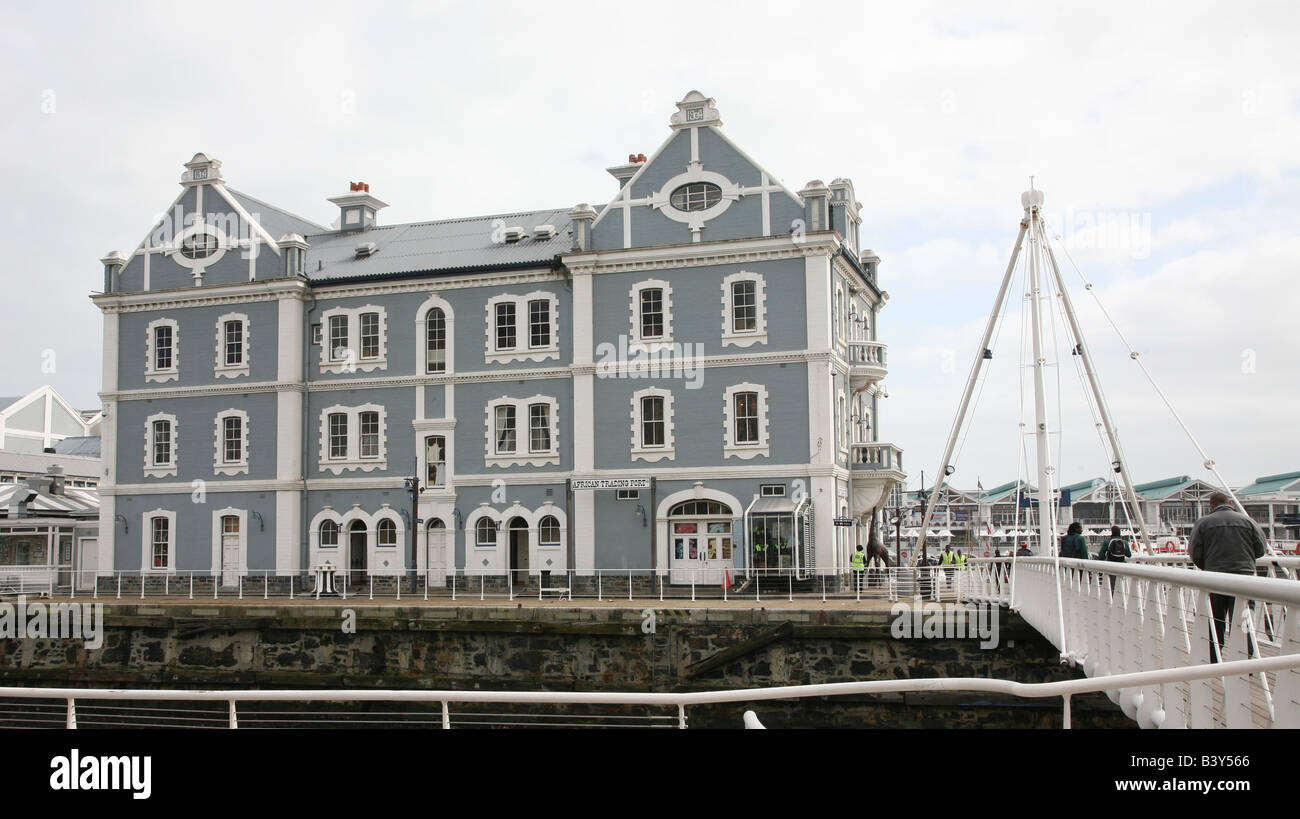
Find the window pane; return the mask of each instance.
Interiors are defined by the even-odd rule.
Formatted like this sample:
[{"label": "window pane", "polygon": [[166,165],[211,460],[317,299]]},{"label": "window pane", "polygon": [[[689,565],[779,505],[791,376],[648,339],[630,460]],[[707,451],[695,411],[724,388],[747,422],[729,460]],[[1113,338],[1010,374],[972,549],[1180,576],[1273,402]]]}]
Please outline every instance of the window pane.
[{"label": "window pane", "polygon": [[489,519],[485,518],[481,518],[476,526],[476,544],[479,546],[491,546],[495,545],[496,539],[496,533],[494,523]]},{"label": "window pane", "polygon": [[670,197],[670,204],[676,209],[684,211],[693,211],[704,210],[718,203],[721,197],[721,188],[715,184],[704,182],[686,184],[673,191]]},{"label": "window pane", "polygon": [[430,373],[445,372],[446,366],[446,324],[444,311],[440,308],[432,308],[426,316],[426,372]]},{"label": "window pane", "polygon": [[172,368],[172,327],[165,325],[154,328],[154,336],[155,370],[166,370]]},{"label": "window pane", "polygon": [[663,298],[663,290],[659,288],[647,288],[640,291],[641,338],[662,338],[664,331]]},{"label": "window pane", "polygon": [[515,452],[515,406],[498,406],[495,411],[496,431],[496,453],[506,454]]},{"label": "window pane", "polygon": [[169,519],[162,517],[154,517],[152,521],[152,564],[154,568],[167,568],[168,564],[169,540]]},{"label": "window pane", "polygon": [[665,445],[665,427],[663,415],[663,408],[664,398],[656,396],[642,398],[642,447],[659,447]]},{"label": "window pane", "polygon": [[379,417],[378,412],[362,412],[359,417],[360,431],[360,457],[365,458],[379,458]]},{"label": "window pane", "polygon": [[331,316],[329,322],[329,337],[330,349],[329,356],[330,360],[341,360],[347,358],[348,346],[348,317],[341,315]]},{"label": "window pane", "polygon": [[735,282],[732,287],[733,323],[733,332],[745,332],[757,330],[756,315],[756,286],[754,281]]},{"label": "window pane", "polygon": [[328,421],[329,429],[329,458],[343,458],[347,456],[347,416],[343,413],[331,413]]},{"label": "window pane", "polygon": [[337,546],[338,540],[338,525],[334,522],[328,520],[321,524],[320,535],[320,545],[323,547],[332,547]]},{"label": "window pane", "polygon": [[546,546],[557,546],[560,542],[560,528],[557,518],[548,515],[542,519],[539,525],[539,540],[541,545]]},{"label": "window pane", "polygon": [[550,325],[550,303],[546,300],[534,300],[529,302],[530,332],[530,348],[549,347],[551,342]]},{"label": "window pane", "polygon": [[550,407],[546,404],[533,404],[529,406],[530,422],[530,452],[547,452],[551,451]]},{"label": "window pane", "polygon": [[227,321],[224,326],[225,350],[225,362],[227,366],[235,366],[243,363],[243,326],[241,321]]},{"label": "window pane", "polygon": [[395,524],[392,520],[384,519],[379,522],[377,527],[378,541],[378,545],[384,547],[392,547],[397,545],[397,537]]},{"label": "window pane", "polygon": [[154,465],[169,465],[171,461],[171,425],[169,421],[158,420],[154,422],[154,456],[153,461]]},{"label": "window pane", "polygon": [[360,319],[361,341],[361,358],[377,358],[379,354],[379,313],[362,313]]},{"label": "window pane", "polygon": [[426,486],[439,487],[445,485],[445,440],[443,436],[431,436],[426,438]]},{"label": "window pane", "polygon": [[516,346],[515,308],[514,302],[504,302],[496,304],[496,346],[498,350],[511,350]]},{"label": "window pane", "polygon": [[758,443],[757,392],[742,392],[735,395],[736,444]]},{"label": "window pane", "polygon": [[225,463],[235,463],[243,461],[242,444],[242,419],[238,417],[228,417],[223,420],[224,432],[223,439],[224,445],[223,456]]}]

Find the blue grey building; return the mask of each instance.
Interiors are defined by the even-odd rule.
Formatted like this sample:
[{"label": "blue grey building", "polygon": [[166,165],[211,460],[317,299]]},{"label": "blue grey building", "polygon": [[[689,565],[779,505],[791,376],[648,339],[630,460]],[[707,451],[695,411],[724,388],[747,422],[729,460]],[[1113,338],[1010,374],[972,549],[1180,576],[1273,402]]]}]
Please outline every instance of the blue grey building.
[{"label": "blue grey building", "polygon": [[[382,224],[383,203],[363,182],[332,198],[338,225],[327,228],[228,187],[219,161],[199,153],[185,167],[179,196],[135,251],[105,256],[103,292],[91,297],[104,313],[103,440],[100,569],[211,573],[230,585],[247,573],[301,574],[325,563],[348,568],[356,577],[403,574],[414,559],[432,583],[444,583],[452,569],[534,579],[542,572],[652,569],[675,582],[713,582],[759,565],[804,575],[842,568],[865,527],[834,525],[836,517],[869,522],[902,474],[900,449],[878,440],[886,348],[878,339],[878,257],[859,248],[860,208],[847,178],[788,189],[724,135],[715,101],[693,91],[678,104],[660,149],[609,169],[619,184],[610,203],[399,225]],[[414,474],[425,484],[415,513],[403,480]]]}]

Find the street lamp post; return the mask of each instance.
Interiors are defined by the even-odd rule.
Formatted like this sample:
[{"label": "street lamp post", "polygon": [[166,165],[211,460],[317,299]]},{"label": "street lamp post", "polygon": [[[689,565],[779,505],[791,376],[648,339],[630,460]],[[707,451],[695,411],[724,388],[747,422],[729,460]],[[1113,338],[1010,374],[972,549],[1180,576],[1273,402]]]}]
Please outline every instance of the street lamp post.
[{"label": "street lamp post", "polygon": [[419,495],[423,492],[418,475],[403,480],[405,487],[411,495],[411,517],[410,536],[411,542],[410,585],[410,593],[415,594],[417,590],[418,561],[417,556],[417,534],[421,524],[418,514],[418,505]]}]

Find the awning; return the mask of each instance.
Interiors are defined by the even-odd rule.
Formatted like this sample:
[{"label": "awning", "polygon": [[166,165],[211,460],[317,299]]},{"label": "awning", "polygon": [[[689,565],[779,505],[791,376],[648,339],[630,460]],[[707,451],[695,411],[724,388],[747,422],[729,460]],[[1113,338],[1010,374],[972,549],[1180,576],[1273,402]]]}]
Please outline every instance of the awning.
[{"label": "awning", "polygon": [[793,514],[796,508],[792,500],[786,497],[760,497],[754,502],[749,511],[749,515],[762,514]]}]

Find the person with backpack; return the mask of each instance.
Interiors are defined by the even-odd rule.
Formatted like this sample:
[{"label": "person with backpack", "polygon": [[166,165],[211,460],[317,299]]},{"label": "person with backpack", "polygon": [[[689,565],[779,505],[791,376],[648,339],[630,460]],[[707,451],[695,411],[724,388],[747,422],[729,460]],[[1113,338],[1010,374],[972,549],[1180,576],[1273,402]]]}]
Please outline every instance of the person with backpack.
[{"label": "person with backpack", "polygon": [[[1112,525],[1111,530],[1111,538],[1099,552],[1096,558],[1103,560],[1122,563],[1132,556],[1131,550],[1127,542],[1121,535],[1120,527]],[[1110,575],[1110,583],[1112,596],[1116,579],[1115,575]]]}]

